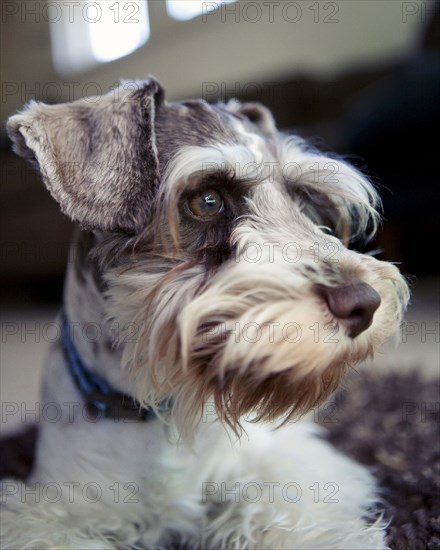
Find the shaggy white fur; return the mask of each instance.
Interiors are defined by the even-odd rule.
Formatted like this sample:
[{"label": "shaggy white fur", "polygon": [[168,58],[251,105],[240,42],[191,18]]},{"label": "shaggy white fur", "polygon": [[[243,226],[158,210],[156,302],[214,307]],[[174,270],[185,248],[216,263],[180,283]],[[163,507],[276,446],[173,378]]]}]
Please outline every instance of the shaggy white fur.
[{"label": "shaggy white fur", "polygon": [[[322,437],[324,433],[315,425],[306,421],[293,422],[281,429],[273,431],[274,426],[245,424],[246,435],[234,443],[219,423],[213,422],[214,412],[208,406],[192,449],[178,444],[163,423],[118,425],[108,420],[92,425],[79,417],[73,425],[54,425],[43,428],[44,456],[39,456],[36,472],[26,485],[9,479],[3,482],[2,526],[5,548],[96,549],[140,548],[154,550],[170,548],[173,537],[193,549],[330,548],[348,548],[359,549],[384,548],[384,523],[379,519],[369,525],[368,520],[374,517],[377,503],[374,480],[367,470],[334,450]],[[77,441],[77,449],[72,452],[72,441]]]}]

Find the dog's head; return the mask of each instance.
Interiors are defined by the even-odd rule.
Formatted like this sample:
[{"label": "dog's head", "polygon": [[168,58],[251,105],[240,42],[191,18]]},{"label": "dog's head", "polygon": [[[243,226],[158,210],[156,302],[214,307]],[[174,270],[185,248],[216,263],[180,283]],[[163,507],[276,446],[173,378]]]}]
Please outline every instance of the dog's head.
[{"label": "dog's head", "polygon": [[243,414],[256,411],[259,420],[284,416],[315,406],[336,388],[346,367],[369,357],[397,328],[408,299],[407,285],[394,266],[345,248],[351,238],[375,230],[377,196],[371,185],[358,171],[339,159],[324,156],[297,137],[279,134],[269,111],[259,104],[232,103],[212,105],[200,100],[166,104],[162,88],[155,79],[126,83],[102,98],[52,106],[34,103],[8,121],[8,129],[17,153],[36,163],[48,188],[65,213],[95,234],[107,285],[108,313],[121,324],[138,326],[137,342],[126,342],[123,361],[132,371],[134,392],[141,402],[154,406],[171,395],[177,419],[188,427],[196,423],[207,400],[213,397],[219,415],[236,429]]}]

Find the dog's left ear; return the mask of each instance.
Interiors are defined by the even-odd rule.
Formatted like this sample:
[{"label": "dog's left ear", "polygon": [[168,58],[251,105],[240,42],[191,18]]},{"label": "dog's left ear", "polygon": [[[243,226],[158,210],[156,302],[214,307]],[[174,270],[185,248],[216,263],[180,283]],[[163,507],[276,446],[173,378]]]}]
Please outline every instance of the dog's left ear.
[{"label": "dog's left ear", "polygon": [[270,136],[276,132],[276,125],[270,110],[261,104],[256,102],[250,102],[242,103],[236,99],[231,99],[226,105],[227,110],[233,113],[237,113],[243,115],[256,125],[263,134]]},{"label": "dog's left ear", "polygon": [[154,78],[149,78],[145,81],[123,82],[120,86],[102,97],[84,99],[65,104],[54,105],[32,102],[20,113],[10,118],[7,125],[8,134],[13,142],[15,152],[38,168],[45,184],[53,196],[59,203],[63,212],[86,229],[135,232],[142,229],[148,219],[148,212],[158,184],[159,171],[155,135],[155,112],[164,101],[164,90]]}]

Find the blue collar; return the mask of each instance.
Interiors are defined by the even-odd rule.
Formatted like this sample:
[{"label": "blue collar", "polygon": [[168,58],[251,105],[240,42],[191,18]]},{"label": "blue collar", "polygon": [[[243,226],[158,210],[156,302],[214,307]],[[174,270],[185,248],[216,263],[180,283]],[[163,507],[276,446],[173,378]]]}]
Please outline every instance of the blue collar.
[{"label": "blue collar", "polygon": [[145,422],[155,419],[156,415],[153,409],[148,407],[143,407],[132,397],[126,395],[114,389],[99,375],[90,371],[83,363],[71,337],[71,327],[64,312],[62,314],[62,340],[65,358],[69,371],[76,386],[83,398],[88,410],[94,418],[107,418],[117,420],[124,419]]}]

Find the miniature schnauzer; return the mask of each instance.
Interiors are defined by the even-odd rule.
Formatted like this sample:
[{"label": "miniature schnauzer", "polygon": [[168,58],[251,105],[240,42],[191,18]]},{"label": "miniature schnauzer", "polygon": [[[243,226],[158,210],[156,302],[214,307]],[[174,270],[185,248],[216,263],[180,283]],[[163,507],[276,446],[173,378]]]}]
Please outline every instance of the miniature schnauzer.
[{"label": "miniature schnauzer", "polygon": [[299,418],[327,398],[339,386],[345,370],[371,356],[383,342],[396,332],[408,301],[408,287],[395,266],[346,248],[349,240],[372,233],[378,222],[376,192],[364,176],[340,158],[325,156],[299,138],[278,132],[270,112],[258,103],[231,102],[212,105],[200,100],[166,103],[161,85],[152,76],[144,81],[125,82],[105,96],[56,105],[31,102],[7,123],[15,151],[38,168],[45,184],[62,211],[81,226],[71,250],[62,312],[59,316],[60,337],[50,354],[44,379],[43,402],[59,413],[41,419],[34,469],[26,484],[4,479],[2,486],[2,537],[4,548],[155,549],[385,548],[385,523],[378,510],[375,483],[367,469],[333,449],[315,423]]}]

